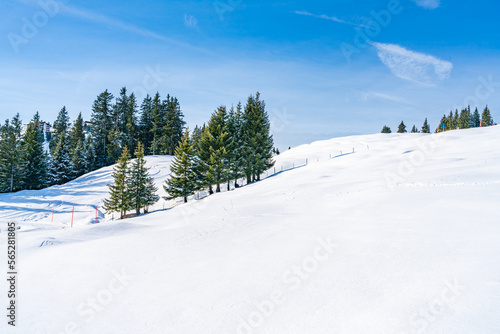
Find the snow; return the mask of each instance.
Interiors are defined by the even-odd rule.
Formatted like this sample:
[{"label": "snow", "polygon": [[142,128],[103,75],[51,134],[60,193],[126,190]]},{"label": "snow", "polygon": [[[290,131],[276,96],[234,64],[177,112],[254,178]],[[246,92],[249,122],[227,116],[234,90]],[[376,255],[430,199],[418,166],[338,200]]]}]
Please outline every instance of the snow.
[{"label": "snow", "polygon": [[[441,134],[383,134],[337,138],[291,149],[276,157],[276,175],[250,185],[183,204],[160,201],[152,213],[121,221],[100,216],[99,224],[91,224],[106,194],[112,167],[93,172],[65,185],[42,190],[0,195],[0,219],[18,223],[19,273],[18,321],[16,331],[7,326],[5,318],[0,323],[0,333],[394,333],[500,333],[500,221],[498,214],[500,187],[500,127],[452,131]],[[160,186],[169,173],[170,157],[147,157],[155,181]],[[0,249],[6,250],[6,223],[2,223]],[[69,227],[73,203],[77,203],[73,229]],[[6,263],[6,251],[0,251],[0,263]],[[6,280],[0,280],[0,291],[6,291]],[[52,206],[56,213],[51,223]]]}]

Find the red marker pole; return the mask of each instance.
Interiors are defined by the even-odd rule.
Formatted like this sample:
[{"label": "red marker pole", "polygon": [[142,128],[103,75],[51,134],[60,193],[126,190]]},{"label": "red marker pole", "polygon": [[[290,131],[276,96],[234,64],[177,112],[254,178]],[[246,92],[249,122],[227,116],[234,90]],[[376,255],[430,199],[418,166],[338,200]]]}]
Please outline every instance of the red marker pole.
[{"label": "red marker pole", "polygon": [[73,223],[74,213],[74,208],[75,204],[73,204],[72,216],[71,223],[71,227],[73,227]]},{"label": "red marker pole", "polygon": [[95,207],[96,209],[96,213],[95,222],[97,225],[97,221],[98,213],[97,206]]}]

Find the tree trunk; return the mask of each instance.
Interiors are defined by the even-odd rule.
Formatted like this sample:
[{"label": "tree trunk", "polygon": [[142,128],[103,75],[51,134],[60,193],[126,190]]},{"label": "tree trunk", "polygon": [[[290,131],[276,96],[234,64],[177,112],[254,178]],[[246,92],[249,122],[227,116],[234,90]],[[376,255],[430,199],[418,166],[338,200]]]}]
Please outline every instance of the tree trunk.
[{"label": "tree trunk", "polygon": [[218,193],[222,190],[220,190],[220,185],[218,182],[216,188],[216,193]]},{"label": "tree trunk", "polygon": [[230,191],[230,180],[228,180],[227,187],[227,191]]},{"label": "tree trunk", "polygon": [[209,188],[209,195],[212,195],[214,193],[213,190],[212,185],[210,185]]},{"label": "tree trunk", "polygon": [[187,203],[188,201],[186,196],[184,196],[184,203]]}]

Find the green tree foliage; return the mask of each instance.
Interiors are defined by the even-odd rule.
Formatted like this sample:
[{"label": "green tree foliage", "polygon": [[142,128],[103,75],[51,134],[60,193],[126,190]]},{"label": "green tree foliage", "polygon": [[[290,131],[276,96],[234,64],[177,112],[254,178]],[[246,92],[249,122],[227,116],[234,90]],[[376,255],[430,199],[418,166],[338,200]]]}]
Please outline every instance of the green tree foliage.
[{"label": "green tree foliage", "polygon": [[170,178],[165,181],[164,188],[168,195],[166,199],[170,200],[178,197],[182,197],[186,203],[188,196],[193,195],[195,191],[199,190],[202,185],[199,179],[199,175],[196,171],[198,163],[194,148],[189,136],[188,130],[186,130],[182,141],[175,150],[174,158],[171,164],[171,173]]},{"label": "green tree foliage", "polygon": [[[230,190],[230,181],[233,180],[236,188],[238,188],[238,179],[244,176],[243,163],[243,158],[241,154],[244,148],[243,131],[243,115],[241,102],[239,102],[235,110],[232,106],[228,116],[227,129],[229,136],[229,140],[231,144],[227,148],[228,174],[228,190]],[[276,154],[280,154],[278,150]]]},{"label": "green tree foliage", "polygon": [[494,124],[493,119],[491,115],[491,113],[487,105],[483,111],[481,119],[481,126],[485,127],[490,126],[491,126]]},{"label": "green tree foliage", "polygon": [[391,127],[385,126],[387,125],[384,125],[382,130],[381,133],[390,133],[392,132],[390,128]]},{"label": "green tree foliage", "polygon": [[457,126],[461,129],[465,129],[469,128],[470,124],[471,115],[470,112],[470,108],[465,108],[463,109],[462,109],[459,116],[458,117],[458,122]]},{"label": "green tree foliage", "polygon": [[228,150],[232,144],[228,131],[228,114],[225,106],[220,106],[212,115],[207,126],[205,131],[201,135],[202,148],[207,150],[206,154],[200,156],[202,164],[206,172],[205,175],[207,179],[205,183],[216,184],[216,192],[220,192],[220,185],[228,180],[229,176]]},{"label": "green tree foliage", "polygon": [[398,129],[397,133],[405,133],[407,132],[406,127],[406,126],[402,120],[399,126],[398,125]]},{"label": "green tree foliage", "polygon": [[146,213],[148,207],[158,201],[159,197],[156,193],[158,189],[154,183],[153,179],[149,174],[149,168],[145,167],[146,162],[144,158],[144,146],[139,142],[134,154],[136,158],[131,165],[128,184],[128,188],[131,202],[131,208],[135,210],[137,215],[140,214],[140,210],[144,208]]},{"label": "green tree foliage", "polygon": [[260,180],[260,175],[275,164],[272,158],[273,139],[270,133],[270,127],[269,118],[265,106],[265,102],[260,99],[260,94],[258,91],[255,96],[250,95],[247,101],[243,115],[243,125],[242,129],[244,145],[242,149],[243,163],[244,171],[247,179],[247,183]]},{"label": "green tree foliage", "polygon": [[412,133],[419,133],[419,131],[415,125],[413,125],[411,132]]},{"label": "green tree foliage", "polygon": [[56,146],[51,155],[49,173],[50,183],[54,185],[60,185],[65,183],[73,179],[73,168],[70,155],[68,139],[66,135],[61,135]]},{"label": "green tree foliage", "polygon": [[430,128],[426,117],[423,124],[423,125],[421,129],[421,132],[424,133],[430,133]]},{"label": "green tree foliage", "polygon": [[474,113],[472,114],[471,121],[471,127],[479,127],[480,125],[481,120],[480,117],[479,112],[476,106]]},{"label": "green tree foliage", "polygon": [[120,218],[123,219],[126,213],[131,207],[130,193],[128,189],[128,183],[127,179],[129,172],[129,161],[130,157],[127,147],[124,147],[121,155],[116,165],[113,169],[112,175],[114,183],[108,185],[109,189],[110,198],[104,200],[104,209],[107,213],[120,212]]},{"label": "green tree foliage", "polygon": [[144,147],[145,155],[150,155],[150,149],[153,139],[153,134],[151,130],[153,127],[152,104],[152,99],[148,94],[144,99],[142,103],[140,108],[141,110],[141,114],[139,122],[139,140],[143,143]]},{"label": "green tree foliage", "polygon": [[69,121],[70,119],[67,111],[65,106],[63,106],[63,107],[58,114],[58,116],[55,122],[54,122],[52,138],[49,144],[50,152],[52,153],[59,142],[61,136],[67,136],[67,134],[69,126]]},{"label": "green tree foliage", "polygon": [[44,145],[44,137],[43,133],[40,129],[40,117],[38,111],[34,116],[32,120],[28,125],[24,137],[24,157],[25,162],[23,176],[23,186],[25,189],[34,190],[41,189],[47,185],[47,155],[44,150],[43,143]]},{"label": "green tree foliage", "polygon": [[92,111],[90,131],[92,138],[95,151],[95,168],[99,168],[107,165],[109,160],[107,152],[107,148],[109,141],[109,136],[112,126],[112,120],[111,115],[113,95],[106,90],[98,96],[94,102],[92,107]]},{"label": "green tree foliage", "polygon": [[0,192],[11,192],[23,189],[23,173],[25,170],[24,161],[24,147],[21,134],[22,123],[18,114],[12,118],[12,121],[6,120],[4,125],[0,129]]}]

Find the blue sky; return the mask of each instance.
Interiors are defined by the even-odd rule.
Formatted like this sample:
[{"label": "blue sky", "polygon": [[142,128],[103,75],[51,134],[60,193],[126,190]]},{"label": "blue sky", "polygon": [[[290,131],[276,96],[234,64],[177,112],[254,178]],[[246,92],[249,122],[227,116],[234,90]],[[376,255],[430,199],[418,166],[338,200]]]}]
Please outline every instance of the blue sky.
[{"label": "blue sky", "polygon": [[407,0],[375,1],[259,1],[237,0],[197,1],[94,1],[14,0],[1,2],[0,45],[0,111],[2,120],[11,117],[18,111],[26,122],[38,110],[44,119],[52,122],[63,105],[67,107],[73,121],[80,111],[86,120],[90,118],[92,102],[99,93],[107,89],[117,95],[123,85],[140,97],[157,92],[178,96],[187,122],[191,128],[206,121],[217,106],[245,101],[249,94],[260,91],[267,105],[277,146],[281,149],[317,140],[346,135],[376,133],[386,124],[394,130],[402,119],[410,128],[414,123],[420,128],[426,116],[434,129],[442,114],[469,104],[482,110],[488,103],[496,121],[500,116],[500,46],[498,13],[500,6],[496,1]]}]

